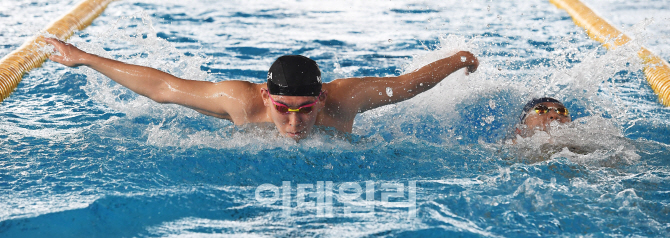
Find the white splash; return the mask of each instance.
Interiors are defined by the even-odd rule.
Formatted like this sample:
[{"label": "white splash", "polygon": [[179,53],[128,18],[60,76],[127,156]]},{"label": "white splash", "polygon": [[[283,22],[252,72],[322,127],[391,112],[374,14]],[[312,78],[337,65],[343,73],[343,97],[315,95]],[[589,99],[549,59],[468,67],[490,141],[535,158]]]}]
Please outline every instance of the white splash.
[{"label": "white splash", "polygon": [[533,136],[525,138],[518,136],[516,138],[516,144],[510,143],[512,148],[518,153],[520,159],[532,163],[561,157],[566,158],[576,163],[587,165],[614,167],[633,164],[641,158],[636,152],[637,150],[630,139],[625,138],[620,128],[614,125],[611,121],[598,116],[581,117],[570,123],[561,124],[557,122],[552,123],[549,132],[537,131]]}]

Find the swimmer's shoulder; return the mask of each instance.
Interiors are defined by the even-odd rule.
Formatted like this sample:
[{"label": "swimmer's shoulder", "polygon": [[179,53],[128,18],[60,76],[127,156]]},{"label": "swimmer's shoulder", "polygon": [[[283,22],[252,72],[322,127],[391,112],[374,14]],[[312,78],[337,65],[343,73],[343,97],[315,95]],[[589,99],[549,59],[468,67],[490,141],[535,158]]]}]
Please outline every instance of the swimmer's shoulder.
[{"label": "swimmer's shoulder", "polygon": [[331,127],[343,132],[351,132],[356,114],[359,112],[359,98],[356,97],[356,90],[360,90],[355,87],[356,78],[345,78],[341,79],[337,79],[331,82],[323,84],[322,90],[327,91],[326,105],[322,112],[321,116],[317,118],[316,125]]},{"label": "swimmer's shoulder", "polygon": [[356,89],[352,87],[355,86],[356,81],[357,82],[361,80],[358,78],[339,78],[327,83],[322,84],[323,90],[327,90],[328,91],[330,95],[337,96],[343,96],[344,94],[348,94],[352,90],[356,90]]},{"label": "swimmer's shoulder", "polygon": [[239,97],[251,97],[256,96],[260,94],[260,89],[266,84],[262,83],[254,83],[246,81],[236,80],[225,80],[227,81],[222,81],[214,83],[215,90],[222,93],[226,93],[230,95],[235,95]]},{"label": "swimmer's shoulder", "polygon": [[225,113],[225,117],[221,117],[230,120],[237,125],[241,125],[249,123],[262,122],[266,122],[266,115],[260,91],[266,85],[245,81],[231,80],[214,83],[213,90],[216,94],[212,95],[217,99],[212,103],[219,103],[221,108]]},{"label": "swimmer's shoulder", "polygon": [[359,98],[356,98],[356,92],[362,90],[356,87],[356,82],[361,79],[355,78],[343,78],[341,79],[337,79],[331,82],[323,84],[323,90],[327,92],[327,109],[330,115],[337,118],[353,118],[358,112],[358,103]]}]

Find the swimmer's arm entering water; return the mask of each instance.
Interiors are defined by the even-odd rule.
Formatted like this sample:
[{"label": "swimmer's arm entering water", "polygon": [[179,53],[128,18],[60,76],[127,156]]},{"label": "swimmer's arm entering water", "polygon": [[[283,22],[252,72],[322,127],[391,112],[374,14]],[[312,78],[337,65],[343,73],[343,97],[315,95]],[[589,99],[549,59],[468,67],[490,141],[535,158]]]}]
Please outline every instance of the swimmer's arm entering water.
[{"label": "swimmer's arm entering water", "polygon": [[413,72],[394,77],[378,77],[356,78],[339,79],[332,82],[333,88],[331,91],[331,96],[343,99],[347,101],[341,103],[341,107],[349,107],[359,113],[386,105],[403,101],[413,97],[432,88],[452,73],[462,68],[467,68],[466,74],[475,72],[479,64],[477,59],[472,53],[465,51],[460,51],[452,56],[433,62]]},{"label": "swimmer's arm entering water", "polygon": [[50,59],[67,66],[74,67],[85,65],[105,75],[120,84],[137,93],[160,103],[172,103],[186,106],[207,115],[232,120],[231,113],[238,115],[244,114],[244,101],[248,95],[252,95],[255,90],[253,83],[242,81],[233,81],[213,82],[182,79],[159,70],[143,66],[133,65],[87,53],[71,45],[55,39],[47,38],[47,42],[55,46],[61,55],[52,55]]}]

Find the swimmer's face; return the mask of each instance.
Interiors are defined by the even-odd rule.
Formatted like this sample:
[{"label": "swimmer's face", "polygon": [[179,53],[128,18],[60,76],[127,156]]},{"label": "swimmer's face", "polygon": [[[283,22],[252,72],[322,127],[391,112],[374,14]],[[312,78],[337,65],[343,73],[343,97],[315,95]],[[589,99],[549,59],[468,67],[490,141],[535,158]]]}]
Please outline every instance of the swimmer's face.
[{"label": "swimmer's face", "polygon": [[[571,118],[570,115],[565,116],[557,113],[556,108],[566,108],[560,104],[551,102],[544,102],[535,105],[528,113],[525,119],[524,124],[526,127],[527,132],[517,132],[520,134],[528,136],[532,135],[532,132],[536,130],[544,131],[548,131],[549,126],[551,122],[556,121],[563,123],[571,122]],[[542,105],[550,109],[547,112],[542,114],[538,114],[535,109],[538,105]]]},{"label": "swimmer's face", "polygon": [[[297,141],[306,137],[310,134],[315,123],[318,115],[324,105],[325,93],[321,97],[309,96],[290,96],[270,95],[267,90],[264,90],[262,94],[265,105],[269,111],[269,115],[279,131],[283,136],[295,139]],[[293,112],[283,113],[277,110],[272,100],[273,100],[277,103],[285,105],[292,109],[297,109],[303,106],[315,103],[310,113]]]}]

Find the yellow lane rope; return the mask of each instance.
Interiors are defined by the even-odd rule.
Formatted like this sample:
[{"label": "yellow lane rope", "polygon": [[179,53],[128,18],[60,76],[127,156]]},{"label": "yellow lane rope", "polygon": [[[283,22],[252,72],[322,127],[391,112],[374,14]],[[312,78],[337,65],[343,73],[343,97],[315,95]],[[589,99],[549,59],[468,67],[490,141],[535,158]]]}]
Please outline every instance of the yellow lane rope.
[{"label": "yellow lane rope", "polygon": [[[605,47],[611,50],[617,47],[628,43],[631,39],[611,25],[605,20],[601,18],[583,3],[578,0],[548,0],[560,9],[566,10],[573,19],[575,24],[585,29],[587,33],[591,38],[604,44]],[[660,102],[666,106],[670,106],[670,63],[657,56],[643,46],[638,52],[638,56],[643,60],[645,76],[655,93],[658,95]]]},{"label": "yellow lane rope", "polygon": [[[27,40],[23,45],[0,60],[0,102],[9,96],[13,90],[17,87],[23,76],[23,74],[34,68],[39,67],[48,57],[50,53],[41,50],[46,44],[43,36],[39,35]],[[43,32],[49,33],[62,40],[67,40],[76,30],[82,30],[90,24],[98,16],[104,11],[108,4],[115,0],[85,0],[76,6],[69,12],[50,24]]]}]

